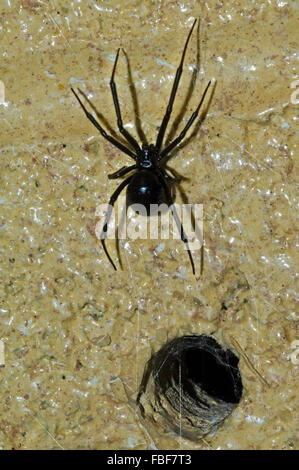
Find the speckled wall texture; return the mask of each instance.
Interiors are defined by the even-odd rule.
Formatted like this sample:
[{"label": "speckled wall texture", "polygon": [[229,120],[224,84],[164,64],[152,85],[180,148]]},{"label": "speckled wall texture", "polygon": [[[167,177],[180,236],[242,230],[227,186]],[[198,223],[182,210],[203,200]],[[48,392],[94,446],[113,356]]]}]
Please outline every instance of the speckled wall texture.
[{"label": "speckled wall texture", "polygon": [[[5,366],[0,367],[0,446],[4,449],[78,449],[210,449],[296,449],[296,378],[298,358],[292,348],[296,347],[295,276],[295,206],[296,98],[296,2],[291,0],[237,1],[88,0],[84,1],[0,0],[0,78],[1,82],[0,127],[1,182],[0,191],[1,282],[0,339],[4,346]],[[105,128],[117,129],[109,82],[116,50],[123,46],[128,56],[132,80],[125,57],[121,54],[116,78],[124,122],[133,135],[139,138],[135,126],[139,121],[149,141],[153,143],[164,113],[183,45],[195,17],[200,19],[200,27],[195,29],[186,57],[184,71],[167,135],[168,140],[179,133],[196,106],[209,79],[217,81],[205,122],[169,162],[169,167],[185,177],[175,200],[204,205],[204,265],[200,274],[201,252],[194,252],[197,274],[193,277],[183,245],[179,240],[123,240],[118,247],[124,270],[113,271],[95,234],[97,204],[106,203],[120,180],[107,180],[107,175],[132,162],[105,140],[85,117],[69,87],[81,88],[93,103]],[[182,334],[211,334],[239,356],[244,390],[241,403],[215,434],[193,442],[144,422],[135,407],[136,396],[147,359],[168,340]],[[108,240],[107,245],[117,261],[116,241]],[[139,102],[134,106],[134,89]]]}]

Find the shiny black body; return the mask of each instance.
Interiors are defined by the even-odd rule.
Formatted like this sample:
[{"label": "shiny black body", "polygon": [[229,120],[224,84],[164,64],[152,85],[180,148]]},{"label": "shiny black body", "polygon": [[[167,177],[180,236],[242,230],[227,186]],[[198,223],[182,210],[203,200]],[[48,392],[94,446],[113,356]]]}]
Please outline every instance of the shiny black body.
[{"label": "shiny black body", "polygon": [[141,205],[145,208],[147,216],[150,216],[154,209],[153,206],[151,212],[151,206],[155,205],[155,206],[168,203],[167,196],[166,192],[161,182],[159,177],[155,171],[151,169],[142,169],[133,175],[133,176],[127,188],[127,206],[137,205]]},{"label": "shiny black body", "polygon": [[166,204],[170,208],[175,221],[181,235],[181,239],[185,243],[194,275],[195,271],[193,259],[188,245],[188,241],[172,200],[170,184],[179,182],[179,179],[172,176],[163,168],[163,163],[172,150],[182,141],[198,114],[211,82],[210,81],[206,87],[198,106],[189,119],[186,125],[177,138],[176,138],[162,150],[162,146],[165,133],[171,114],[174,101],[183,69],[183,63],[189,40],[196,22],[195,20],[189,33],[185,44],[179,66],[177,70],[168,105],[159,130],[155,145],[148,145],[144,142],[141,148],[137,141],[125,128],[123,124],[114,77],[120,49],[118,49],[111,77],[110,84],[119,130],[128,142],[128,147],[107,133],[95,118],[87,110],[76,92],[72,90],[87,117],[99,131],[103,137],[124,153],[135,160],[135,165],[123,168],[108,176],[111,180],[130,174],[127,178],[122,182],[111,196],[105,221],[101,235],[101,241],[105,252],[115,271],[116,267],[107,250],[105,243],[109,222],[115,202],[123,189],[127,186],[127,206],[141,204],[145,207],[146,215],[150,215],[151,204],[156,205]]}]

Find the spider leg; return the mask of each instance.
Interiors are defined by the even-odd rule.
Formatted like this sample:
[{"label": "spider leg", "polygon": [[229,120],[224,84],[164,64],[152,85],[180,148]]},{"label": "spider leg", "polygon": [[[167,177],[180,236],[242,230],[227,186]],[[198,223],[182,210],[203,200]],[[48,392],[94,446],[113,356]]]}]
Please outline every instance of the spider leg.
[{"label": "spider leg", "polygon": [[158,161],[160,161],[172,150],[180,143],[185,136],[188,130],[191,126],[198,115],[199,111],[204,100],[207,92],[211,84],[210,80],[206,87],[199,104],[197,108],[193,113],[189,119],[185,127],[177,138],[172,141],[161,153],[158,158]]},{"label": "spider leg", "polygon": [[122,169],[116,171],[115,173],[108,175],[108,179],[115,179],[125,175],[126,174],[133,170],[137,168],[136,164],[131,166],[127,167],[120,168]]},{"label": "spider leg", "polygon": [[164,178],[171,183],[179,183],[183,180],[179,177],[174,177],[168,174],[166,170],[164,168],[160,168],[160,169],[162,172]]},{"label": "spider leg", "polygon": [[83,104],[77,93],[75,92],[73,88],[71,88],[71,89],[78,101],[80,105],[85,113],[86,117],[92,122],[94,126],[98,129],[102,136],[115,146],[120,150],[128,155],[135,160],[137,160],[137,158],[135,154],[130,150],[107,133],[92,115],[93,114],[89,113]]},{"label": "spider leg", "polygon": [[142,122],[140,116],[140,111],[136,92],[136,88],[133,80],[131,66],[126,51],[122,47],[122,51],[125,57],[127,65],[128,76],[130,91],[132,99],[134,111],[135,124],[136,130],[138,134],[139,139],[142,142],[146,143],[147,141],[146,137],[142,128]]},{"label": "spider leg", "polygon": [[114,79],[114,77],[118,60],[120,49],[118,49],[115,60],[110,82],[110,86],[112,94],[117,120],[118,127],[120,132],[135,149],[137,153],[139,153],[141,149],[138,143],[132,135],[124,128],[122,119],[121,114],[118,98],[116,86]]},{"label": "spider leg", "polygon": [[188,44],[193,30],[197,20],[195,19],[187,38],[183,51],[179,67],[177,69],[175,78],[166,112],[163,118],[161,126],[159,130],[156,142],[156,149],[159,154],[161,148],[166,129],[170,118],[176,94],[182,73],[183,69],[183,64]]},{"label": "spider leg", "polygon": [[186,245],[188,254],[192,269],[193,274],[195,275],[195,268],[193,259],[188,243],[188,239],[184,231],[183,226],[181,223],[179,218],[172,198],[171,193],[165,180],[163,176],[161,175],[160,179],[165,189],[167,197],[167,201],[172,213],[174,219],[178,229],[180,233],[181,239],[185,244]]},{"label": "spider leg", "polygon": [[108,252],[105,244],[105,240],[106,238],[108,225],[112,214],[113,208],[114,205],[117,199],[121,192],[130,182],[133,175],[132,175],[122,182],[115,191],[110,198],[108,207],[108,211],[106,215],[105,220],[100,237],[102,245],[106,255],[113,267],[116,272],[117,269],[113,261]]}]

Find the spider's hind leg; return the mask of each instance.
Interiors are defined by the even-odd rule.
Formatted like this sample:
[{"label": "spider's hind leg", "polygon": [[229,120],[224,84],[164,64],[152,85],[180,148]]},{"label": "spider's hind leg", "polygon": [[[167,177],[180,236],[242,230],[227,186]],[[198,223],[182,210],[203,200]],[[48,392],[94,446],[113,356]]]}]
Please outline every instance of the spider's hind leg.
[{"label": "spider's hind leg", "polygon": [[184,243],[186,247],[189,258],[191,265],[193,274],[195,275],[195,267],[193,258],[191,252],[189,248],[188,238],[185,233],[183,226],[178,216],[173,200],[170,189],[169,188],[165,179],[162,175],[160,178],[161,182],[163,185],[166,193],[168,206],[169,206],[178,229],[181,237],[181,239]]}]

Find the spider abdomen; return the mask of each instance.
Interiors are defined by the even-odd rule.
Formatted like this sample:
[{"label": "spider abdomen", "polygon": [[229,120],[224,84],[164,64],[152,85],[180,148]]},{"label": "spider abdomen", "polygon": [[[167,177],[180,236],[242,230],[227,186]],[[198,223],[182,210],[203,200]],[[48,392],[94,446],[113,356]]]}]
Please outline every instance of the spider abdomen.
[{"label": "spider abdomen", "polygon": [[[157,212],[155,209],[162,204],[167,204],[167,197],[165,189],[161,180],[157,174],[153,170],[141,169],[133,176],[127,188],[127,205],[130,206],[135,205],[133,208],[142,214],[143,214],[146,209],[146,215],[152,215]],[[140,208],[136,205],[140,205],[144,206],[143,211],[138,209]]]}]

